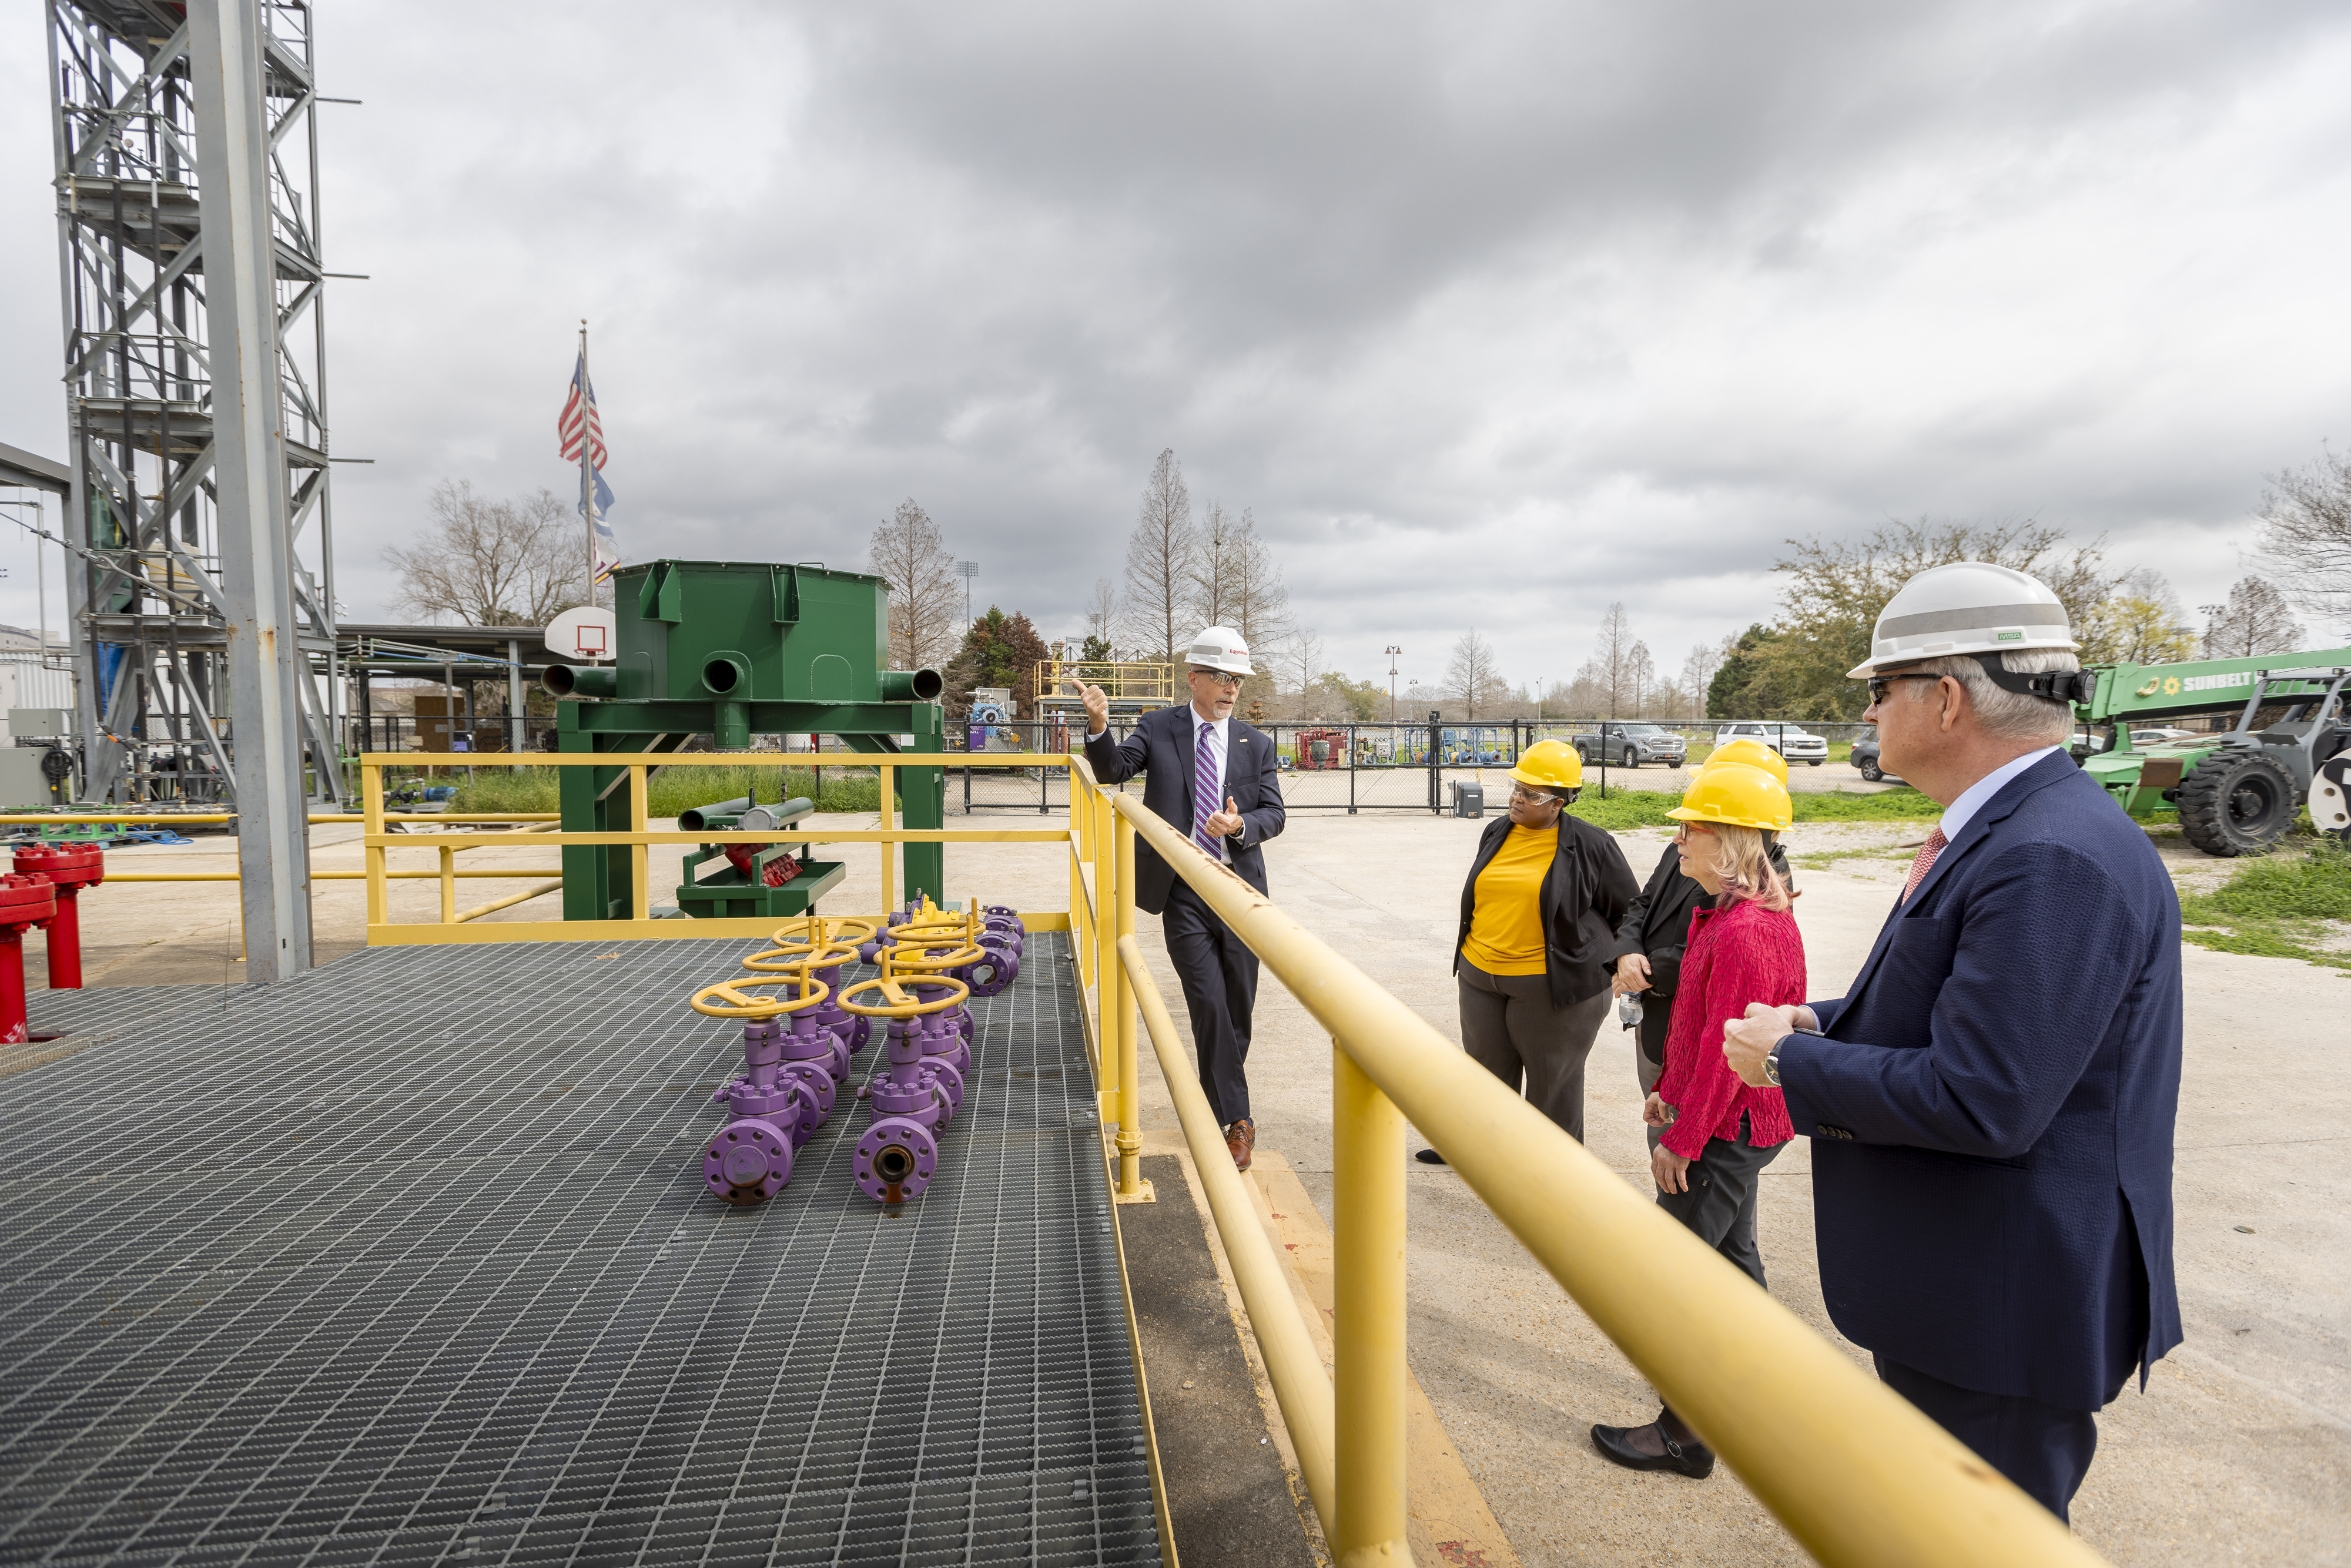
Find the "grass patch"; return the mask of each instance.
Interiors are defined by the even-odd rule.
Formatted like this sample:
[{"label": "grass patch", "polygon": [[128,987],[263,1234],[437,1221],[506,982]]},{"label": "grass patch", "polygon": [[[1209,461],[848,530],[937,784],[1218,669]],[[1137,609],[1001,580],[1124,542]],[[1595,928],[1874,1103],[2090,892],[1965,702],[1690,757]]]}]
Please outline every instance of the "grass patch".
[{"label": "grass patch", "polygon": [[[825,767],[820,794],[810,769],[745,765],[740,767],[678,768],[659,773],[652,779],[648,816],[669,819],[690,808],[750,794],[765,805],[797,796],[814,798],[820,811],[870,814],[879,810],[879,781],[870,771]],[[542,768],[482,768],[471,781],[460,780],[450,810],[458,812],[544,812],[559,810],[557,769]]]},{"label": "grass patch", "polygon": [[2322,967],[2351,969],[2351,954],[2326,951],[2316,945],[2330,934],[2329,922],[2351,923],[2351,855],[2332,840],[2322,839],[2306,855],[2273,855],[2244,862],[2229,881],[2209,893],[2181,894],[2183,939],[2212,950],[2300,959]]},{"label": "grass patch", "polygon": [[[1838,791],[1792,793],[1793,817],[1797,823],[1830,821],[1930,821],[1941,817],[1942,808],[1915,789],[1903,788],[1875,793]],[[1606,800],[1588,782],[1581,798],[1568,808],[1571,812],[1604,830],[1613,831],[1642,827],[1677,825],[1666,813],[1681,804],[1679,793],[1610,789]]]}]

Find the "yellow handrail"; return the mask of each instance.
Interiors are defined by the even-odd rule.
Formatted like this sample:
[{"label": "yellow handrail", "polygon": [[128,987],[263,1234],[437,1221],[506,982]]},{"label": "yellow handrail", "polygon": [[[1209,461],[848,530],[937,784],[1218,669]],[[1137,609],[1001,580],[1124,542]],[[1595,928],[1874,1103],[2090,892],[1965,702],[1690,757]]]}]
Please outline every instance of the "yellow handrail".
[{"label": "yellow handrail", "polygon": [[[1109,805],[1186,881],[1334,1039],[1334,1506],[1318,1512],[1341,1563],[1403,1562],[1403,1202],[1400,1107],[1489,1208],[1817,1560],[1833,1564],[2089,1564],[2102,1561],[2041,1506],[1811,1329],[1447,1040],[1410,1009],[1128,795],[1113,796]],[[1293,1434],[1321,1415],[1282,1404]]]},{"label": "yellow handrail", "polygon": [[[1066,754],[908,752],[841,754],[843,767],[871,767],[878,781],[882,826],[872,829],[783,827],[764,831],[653,831],[648,815],[648,784],[653,773],[670,768],[785,767],[810,754],[585,752],[528,754],[372,752],[360,755],[362,833],[370,942],[518,940],[612,940],[618,937],[763,935],[772,920],[723,919],[654,921],[651,905],[650,852],[654,845],[768,844],[782,839],[809,843],[872,843],[880,851],[884,909],[897,900],[893,846],[910,843],[1068,842],[1071,829],[910,829],[899,826],[894,799],[895,772],[904,768],[1069,768],[1075,759]],[[624,772],[629,780],[629,825],[624,831],[553,831],[550,813],[482,814],[528,826],[532,843],[555,847],[607,846],[626,849],[631,865],[630,909],[625,919],[505,925],[482,933],[456,929],[481,915],[525,900],[518,896],[461,913],[455,904],[455,853],[512,841],[511,836],[471,832],[389,831],[386,824],[401,819],[384,810],[384,769],[432,766],[608,768]],[[391,871],[390,852],[405,848],[434,852],[441,894],[437,921],[395,924],[391,920],[390,883],[412,873]],[[1071,916],[1047,912],[1027,917],[1032,929],[1061,928]],[[223,874],[159,873],[137,880],[231,880]],[[421,812],[409,820],[472,821]]]}]

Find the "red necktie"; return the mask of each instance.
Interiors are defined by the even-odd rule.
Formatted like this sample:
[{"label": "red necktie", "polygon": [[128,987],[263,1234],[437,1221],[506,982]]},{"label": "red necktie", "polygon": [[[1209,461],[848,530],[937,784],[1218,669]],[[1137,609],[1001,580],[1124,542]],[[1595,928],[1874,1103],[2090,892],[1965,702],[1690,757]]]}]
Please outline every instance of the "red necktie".
[{"label": "red necktie", "polygon": [[1949,841],[1940,828],[1937,826],[1927,838],[1915,859],[1897,906],[1906,905],[1909,898],[1928,874],[1942,849],[1946,847]]}]

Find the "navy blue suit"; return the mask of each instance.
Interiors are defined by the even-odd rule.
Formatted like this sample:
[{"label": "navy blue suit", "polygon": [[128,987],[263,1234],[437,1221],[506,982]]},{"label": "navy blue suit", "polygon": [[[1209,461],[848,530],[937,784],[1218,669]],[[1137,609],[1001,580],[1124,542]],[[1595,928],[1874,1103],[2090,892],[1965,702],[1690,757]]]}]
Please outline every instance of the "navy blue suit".
[{"label": "navy blue suit", "polygon": [[[1244,1066],[1250,1036],[1259,961],[1150,845],[1137,841],[1135,902],[1144,911],[1163,915],[1163,936],[1185,993],[1194,1035],[1202,1086],[1222,1126],[1251,1117]],[[1198,719],[1189,704],[1145,713],[1124,740],[1113,742],[1108,731],[1086,740],[1085,752],[1098,781],[1113,785],[1143,772],[1144,807],[1188,836],[1195,820],[1194,785]],[[1270,737],[1235,716],[1228,721],[1223,796],[1232,800],[1242,820],[1242,831],[1225,840],[1234,873],[1260,894],[1268,891],[1261,844],[1285,826],[1277,748]]]},{"label": "navy blue suit", "polygon": [[1796,1132],[1813,1137],[1814,1207],[1823,1290],[1832,1319],[1849,1338],[1878,1354],[1886,1377],[1963,1437],[1974,1417],[1938,1411],[1932,1386],[2049,1412],[2047,1422],[2074,1422],[2051,1474],[2024,1475],[2038,1460],[1983,1455],[2063,1515],[2095,1439],[2089,1416],[2182,1339],[2173,1267],[2172,1149],[2183,1052],[2179,898],[2147,838],[2067,756],[2055,754],[2014,777],[1964,825],[1907,903],[1896,906],[1844,999],[1811,1004],[1827,1039],[1792,1037],[1780,1048],[1780,1073]]}]

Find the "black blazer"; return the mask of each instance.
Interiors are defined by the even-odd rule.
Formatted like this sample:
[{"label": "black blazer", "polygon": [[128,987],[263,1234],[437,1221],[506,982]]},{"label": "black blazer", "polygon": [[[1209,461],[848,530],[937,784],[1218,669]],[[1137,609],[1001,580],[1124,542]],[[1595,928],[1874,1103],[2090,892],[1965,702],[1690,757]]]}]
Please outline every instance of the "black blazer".
[{"label": "black blazer", "polygon": [[[1706,899],[1702,886],[1681,873],[1677,847],[1668,842],[1656,867],[1617,925],[1612,961],[1635,953],[1649,958],[1651,988],[1640,994],[1645,1003],[1640,1033],[1643,1052],[1653,1061],[1662,1063],[1680,965],[1692,917]],[[1775,840],[1769,848],[1770,863],[1785,883],[1793,885],[1782,848]]]},{"label": "black blazer", "polygon": [[[1639,889],[1621,849],[1610,835],[1576,817],[1563,813],[1560,816],[1557,852],[1540,888],[1546,934],[1546,975],[1552,1006],[1560,1009],[1607,988],[1614,958],[1614,930]],[[1512,825],[1505,813],[1486,825],[1462,892],[1454,968],[1458,976],[1474,915],[1477,877],[1499,852]]]},{"label": "black blazer", "polygon": [[[1194,761],[1197,735],[1195,712],[1187,704],[1145,713],[1124,740],[1113,741],[1109,731],[1087,739],[1084,751],[1099,782],[1116,784],[1142,772],[1145,776],[1144,805],[1187,836],[1194,819]],[[1232,870],[1260,894],[1268,892],[1261,843],[1281,832],[1287,820],[1279,784],[1278,752],[1272,738],[1234,716],[1228,723],[1225,792],[1238,805],[1243,822],[1241,832],[1227,840]],[[1148,913],[1163,914],[1176,877],[1172,867],[1146,842],[1136,843],[1136,903]]]}]

